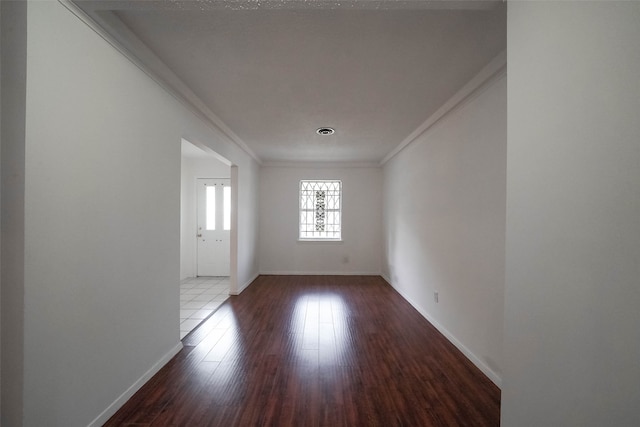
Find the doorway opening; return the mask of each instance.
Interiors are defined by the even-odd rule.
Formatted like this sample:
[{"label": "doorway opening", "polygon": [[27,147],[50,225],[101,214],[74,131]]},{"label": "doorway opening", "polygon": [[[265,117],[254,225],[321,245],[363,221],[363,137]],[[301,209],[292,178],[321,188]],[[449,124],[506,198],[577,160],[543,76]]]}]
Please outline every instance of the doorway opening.
[{"label": "doorway opening", "polygon": [[181,226],[180,257],[180,339],[182,339],[217,309],[230,295],[235,272],[232,268],[233,250],[236,246],[232,240],[238,237],[234,229],[237,222],[234,217],[237,211],[234,207],[236,193],[232,190],[237,174],[232,173],[233,168],[230,162],[204,146],[198,146],[183,139],[181,143]]}]

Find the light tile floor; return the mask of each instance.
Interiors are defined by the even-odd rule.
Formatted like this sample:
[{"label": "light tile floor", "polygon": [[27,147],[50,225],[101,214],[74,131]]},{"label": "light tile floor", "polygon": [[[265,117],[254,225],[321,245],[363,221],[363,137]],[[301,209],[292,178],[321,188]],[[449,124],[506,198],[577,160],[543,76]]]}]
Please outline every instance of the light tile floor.
[{"label": "light tile floor", "polygon": [[180,339],[182,339],[205,319],[225,301],[229,295],[229,277],[197,277],[195,278],[188,278],[181,281],[180,286]]}]

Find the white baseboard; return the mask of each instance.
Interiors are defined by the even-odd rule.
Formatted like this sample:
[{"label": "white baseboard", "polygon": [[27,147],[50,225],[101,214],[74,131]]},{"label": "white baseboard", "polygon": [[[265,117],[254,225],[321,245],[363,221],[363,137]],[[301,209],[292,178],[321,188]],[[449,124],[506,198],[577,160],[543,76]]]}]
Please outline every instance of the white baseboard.
[{"label": "white baseboard", "polygon": [[87,426],[90,427],[99,427],[105,424],[109,419],[113,415],[148,381],[182,349],[184,345],[180,342],[168,352],[137,380],[123,393],[99,415]]},{"label": "white baseboard", "polygon": [[501,377],[472,352],[450,332],[438,322],[426,311],[401,290],[397,288],[385,274],[380,275],[410,304],[428,321],[458,349],[479,369],[498,387],[502,388],[502,381]]},{"label": "white baseboard", "polygon": [[298,275],[321,276],[325,275],[340,276],[381,276],[379,271],[374,272],[350,271],[285,271],[261,271],[260,274],[263,275]]},{"label": "white baseboard", "polygon": [[230,292],[230,296],[231,295],[237,296],[238,295],[248,287],[260,274],[261,273],[256,273],[256,274],[241,286],[239,288],[236,292]]}]

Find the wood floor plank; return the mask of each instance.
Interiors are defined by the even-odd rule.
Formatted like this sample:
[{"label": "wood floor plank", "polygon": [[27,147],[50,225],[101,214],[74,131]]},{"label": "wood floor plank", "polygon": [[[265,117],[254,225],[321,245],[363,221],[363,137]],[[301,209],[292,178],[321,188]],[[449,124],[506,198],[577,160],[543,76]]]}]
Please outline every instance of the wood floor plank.
[{"label": "wood floor plank", "polygon": [[105,426],[332,426],[499,426],[500,390],[381,278],[373,276],[261,276],[239,296],[231,297],[208,319],[183,340],[185,348],[145,385],[107,422]]}]

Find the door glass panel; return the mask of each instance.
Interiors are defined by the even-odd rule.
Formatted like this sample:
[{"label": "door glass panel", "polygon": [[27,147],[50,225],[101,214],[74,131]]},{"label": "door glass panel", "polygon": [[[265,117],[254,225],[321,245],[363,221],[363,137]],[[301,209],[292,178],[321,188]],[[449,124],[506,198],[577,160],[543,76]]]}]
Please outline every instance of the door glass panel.
[{"label": "door glass panel", "polygon": [[215,224],[216,216],[216,197],[215,199],[216,191],[216,186],[206,186],[206,208],[206,230],[215,230],[216,228]]},{"label": "door glass panel", "polygon": [[231,217],[230,219],[231,211],[230,213],[231,201],[231,189],[228,185],[223,188],[223,207],[224,211],[223,215],[224,219],[223,230],[230,230],[230,223]]}]

